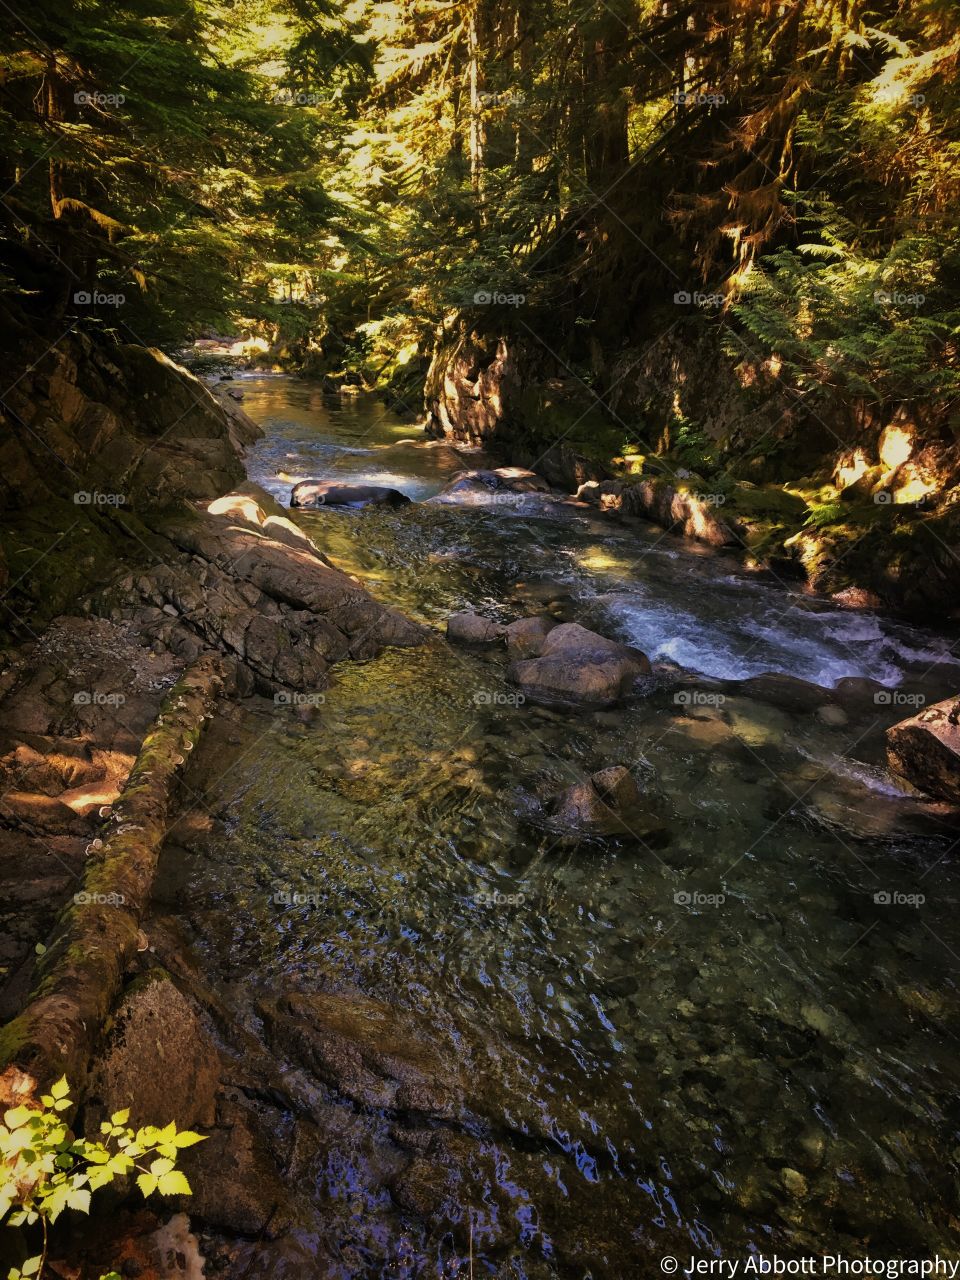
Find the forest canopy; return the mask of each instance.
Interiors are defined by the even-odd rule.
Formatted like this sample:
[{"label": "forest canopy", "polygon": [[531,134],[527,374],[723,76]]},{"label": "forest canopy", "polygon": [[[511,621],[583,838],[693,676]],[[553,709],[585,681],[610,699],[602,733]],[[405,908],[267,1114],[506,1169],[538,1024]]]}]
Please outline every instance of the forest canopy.
[{"label": "forest canopy", "polygon": [[728,340],[775,356],[801,386],[812,381],[868,398],[950,397],[956,393],[958,230],[960,217],[956,10],[950,0],[606,0],[530,0],[514,5],[482,0],[215,2],[211,0],[54,0],[29,10],[17,0],[2,38],[0,287],[28,313],[60,327],[97,327],[128,341],[172,344],[216,330],[258,336],[294,362],[319,349],[375,381],[429,348],[440,326],[459,313],[513,323],[511,300],[525,298],[524,319],[566,358],[657,330],[675,319],[678,296],[707,322],[722,316]]}]

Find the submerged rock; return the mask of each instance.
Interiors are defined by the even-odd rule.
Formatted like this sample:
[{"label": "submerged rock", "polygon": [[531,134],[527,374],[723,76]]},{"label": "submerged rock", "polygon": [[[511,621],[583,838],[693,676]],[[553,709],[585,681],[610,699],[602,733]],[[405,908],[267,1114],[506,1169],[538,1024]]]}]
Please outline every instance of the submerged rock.
[{"label": "submerged rock", "polygon": [[333,993],[290,994],[260,1005],[270,1042],[339,1093],[366,1108],[387,1109],[449,1119],[460,1112],[463,1092],[449,1062],[444,1060],[435,1046],[427,1042],[401,1010],[353,991]]},{"label": "submerged rock", "polygon": [[609,840],[645,840],[650,837],[664,835],[664,825],[649,798],[643,794],[626,765],[613,764],[550,796],[548,779],[544,777],[539,786],[541,800],[521,800],[522,817],[533,827],[544,828],[552,834],[552,845],[574,846]]},{"label": "submerged rock", "polygon": [[651,673],[651,663],[640,651],[604,637],[575,623],[557,625],[545,636],[539,657],[516,661],[508,668],[508,678],[522,689],[527,698],[537,702],[607,707],[630,694],[640,678]]},{"label": "submerged rock", "polygon": [[343,507],[360,508],[373,505],[383,505],[394,507],[405,505],[411,502],[410,498],[397,489],[385,486],[340,483],[333,481],[316,481],[310,480],[297,483],[291,492],[290,506],[294,508]]},{"label": "submerged rock", "polygon": [[892,770],[929,795],[960,803],[960,699],[950,699],[921,710],[918,714],[890,728],[886,734],[888,762]]},{"label": "submerged rock", "polygon": [[832,691],[814,683],[783,673],[771,672],[752,677],[742,682],[740,690],[744,695],[791,712],[813,712],[834,700]]},{"label": "submerged rock", "polygon": [[482,647],[492,646],[502,642],[506,630],[503,625],[472,612],[466,611],[451,615],[447,622],[447,639],[454,643]]}]

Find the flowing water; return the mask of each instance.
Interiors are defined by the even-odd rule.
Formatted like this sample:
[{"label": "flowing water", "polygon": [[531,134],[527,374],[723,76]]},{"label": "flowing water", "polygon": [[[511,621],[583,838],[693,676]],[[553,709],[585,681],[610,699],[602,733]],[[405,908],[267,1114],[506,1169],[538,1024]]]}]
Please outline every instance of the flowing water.
[{"label": "flowing water", "polygon": [[[612,712],[565,712],[520,704],[505,679],[505,656],[432,645],[340,667],[310,717],[257,700],[245,705],[204,784],[203,803],[218,819],[201,858],[167,851],[161,893],[176,901],[199,966],[255,1037],[263,1034],[256,1001],[277,991],[358,993],[395,1006],[433,1055],[461,1116],[456,1127],[434,1119],[414,1138],[409,1117],[357,1115],[333,1128],[297,1180],[338,1240],[338,1276],[465,1276],[468,1228],[476,1275],[628,1277],[659,1274],[664,1255],[737,1258],[752,1250],[914,1256],[960,1251],[957,1181],[960,1022],[957,985],[960,831],[945,813],[906,794],[883,769],[883,729],[960,684],[953,637],[920,632],[871,614],[843,612],[648,525],[615,523],[578,506],[537,500],[464,507],[426,501],[477,456],[431,442],[366,398],[332,402],[310,384],[269,376],[244,378],[245,408],[267,431],[248,457],[249,475],[285,502],[295,480],[327,476],[395,485],[417,501],[401,511],[309,512],[299,517],[321,548],[384,600],[435,626],[465,606],[507,620],[539,611],[585,623],[704,677]],[[647,788],[662,820],[656,835],[576,848],[528,819],[536,800],[610,764],[627,764]],[[850,675],[874,679],[828,707],[792,711],[721,684],[767,672],[786,673],[828,687]]]}]

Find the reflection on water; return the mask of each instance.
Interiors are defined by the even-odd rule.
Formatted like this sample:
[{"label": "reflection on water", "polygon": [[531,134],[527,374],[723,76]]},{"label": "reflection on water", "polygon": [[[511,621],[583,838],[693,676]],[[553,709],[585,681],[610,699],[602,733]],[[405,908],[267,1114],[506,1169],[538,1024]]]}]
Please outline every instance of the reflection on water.
[{"label": "reflection on water", "polygon": [[[410,1166],[409,1137],[354,1116],[314,1173],[314,1200],[365,1260],[347,1275],[456,1275],[440,1223],[470,1214],[478,1275],[630,1277],[657,1274],[662,1252],[740,1257],[749,1248],[916,1257],[957,1249],[958,964],[956,830],[894,786],[882,766],[882,731],[903,709],[871,702],[793,713],[732,693],[692,703],[665,691],[622,711],[566,714],[510,702],[502,657],[437,646],[343,667],[312,720],[254,702],[239,712],[235,738],[213,734],[198,751],[196,783],[222,821],[205,838],[202,856],[167,853],[161,891],[180,904],[207,977],[229,991],[244,1023],[263,992],[355,990],[407,1012],[454,1083],[459,1123],[435,1122]],[[575,509],[556,521],[421,505],[398,512],[316,513],[303,519],[324,550],[364,577],[379,595],[434,623],[465,603],[508,617],[543,609],[619,632],[655,655],[725,678],[777,670],[827,683],[858,673],[940,697],[957,684],[946,641],[868,615],[842,614],[743,574],[727,557],[691,551],[657,531],[609,524]],[[251,477],[283,494],[275,474],[361,476],[428,497],[464,462],[449,451],[388,442],[401,428],[378,406],[355,402],[336,413],[303,383],[247,379],[247,408],[270,432],[250,457]],[[523,822],[524,804],[610,764],[628,764],[662,807],[670,838],[572,849]],[[433,1200],[409,1169],[430,1182],[435,1166],[457,1174]],[[302,905],[277,905],[276,886],[306,896]]]}]

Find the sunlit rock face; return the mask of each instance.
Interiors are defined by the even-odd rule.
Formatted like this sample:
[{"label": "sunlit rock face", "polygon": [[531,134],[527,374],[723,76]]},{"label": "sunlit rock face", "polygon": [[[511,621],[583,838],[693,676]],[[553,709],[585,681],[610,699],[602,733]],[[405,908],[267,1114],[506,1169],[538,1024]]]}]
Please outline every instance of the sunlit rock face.
[{"label": "sunlit rock face", "polygon": [[838,489],[845,491],[858,483],[868,470],[869,464],[863,449],[857,449],[851,454],[843,455],[834,472],[834,482]]},{"label": "sunlit rock face", "polygon": [[913,452],[914,442],[914,434],[911,424],[896,421],[889,424],[882,433],[878,445],[878,451],[881,464],[886,469],[895,469],[907,461]]},{"label": "sunlit rock face", "polygon": [[923,709],[916,715],[892,727],[887,733],[887,756],[892,770],[929,795],[960,804],[960,699],[951,699]]}]

